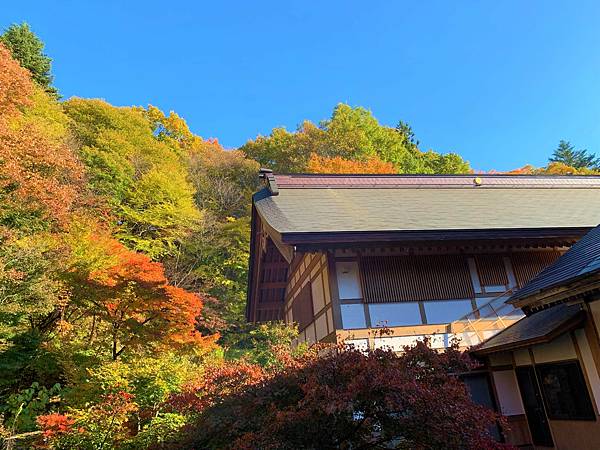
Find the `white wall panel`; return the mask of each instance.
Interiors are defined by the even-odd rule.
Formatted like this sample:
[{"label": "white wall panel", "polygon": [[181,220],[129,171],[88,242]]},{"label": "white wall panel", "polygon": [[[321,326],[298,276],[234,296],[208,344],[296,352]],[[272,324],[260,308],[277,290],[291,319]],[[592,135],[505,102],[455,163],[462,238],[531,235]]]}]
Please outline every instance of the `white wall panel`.
[{"label": "white wall panel", "polygon": [[362,293],[359,278],[359,268],[358,263],[354,261],[348,262],[336,262],[336,269],[339,295],[340,299],[355,299],[362,298]]},{"label": "white wall panel", "polygon": [[500,405],[501,414],[508,416],[524,414],[524,410],[515,374],[513,370],[507,370],[503,371],[496,371],[492,372],[494,382]]}]

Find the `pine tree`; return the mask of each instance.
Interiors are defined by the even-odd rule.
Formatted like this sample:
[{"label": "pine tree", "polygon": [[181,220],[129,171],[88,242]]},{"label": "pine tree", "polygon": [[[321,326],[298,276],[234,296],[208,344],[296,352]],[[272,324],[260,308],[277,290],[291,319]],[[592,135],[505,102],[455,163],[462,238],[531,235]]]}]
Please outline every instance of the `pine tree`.
[{"label": "pine tree", "polygon": [[14,24],[8,27],[0,37],[0,41],[9,49],[14,59],[18,61],[22,67],[30,71],[33,79],[49,93],[58,96],[58,92],[56,88],[52,86],[53,77],[51,74],[51,58],[44,53],[44,44],[35,33],[32,32],[28,24],[24,22],[20,25]]},{"label": "pine tree", "polygon": [[549,159],[550,162],[561,163],[565,164],[565,165],[579,169],[584,168],[593,169],[600,166],[600,160],[594,153],[590,153],[586,150],[577,150],[567,141],[561,140],[557,148]]}]

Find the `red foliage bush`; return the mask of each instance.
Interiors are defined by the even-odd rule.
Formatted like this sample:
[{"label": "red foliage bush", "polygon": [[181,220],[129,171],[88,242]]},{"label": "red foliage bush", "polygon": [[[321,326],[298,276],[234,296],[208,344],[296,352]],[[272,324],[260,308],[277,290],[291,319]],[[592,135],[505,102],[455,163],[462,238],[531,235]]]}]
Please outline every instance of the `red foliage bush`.
[{"label": "red foliage bush", "polygon": [[271,372],[243,363],[231,363],[209,372],[201,385],[172,399],[171,408],[184,412],[196,411],[197,419],[186,431],[179,442],[173,444],[173,448],[322,449],[358,448],[463,449],[491,449],[504,447],[492,438],[489,431],[501,418],[493,412],[472,402],[464,385],[455,374],[467,371],[472,363],[454,347],[443,353],[436,352],[425,343],[419,343],[401,355],[381,350],[366,352],[328,348],[314,348],[301,357],[287,356],[282,367]]},{"label": "red foliage bush", "polygon": [[68,433],[72,431],[72,427],[76,421],[63,414],[53,413],[46,415],[38,416],[36,420],[39,427],[42,431],[45,439],[52,439],[58,437],[59,435]]}]

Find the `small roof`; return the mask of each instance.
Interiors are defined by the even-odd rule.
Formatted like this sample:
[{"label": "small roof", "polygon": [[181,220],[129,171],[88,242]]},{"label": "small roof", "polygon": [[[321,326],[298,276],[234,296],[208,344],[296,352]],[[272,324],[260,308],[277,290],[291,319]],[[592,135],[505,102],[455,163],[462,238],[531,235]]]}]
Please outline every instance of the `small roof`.
[{"label": "small roof", "polygon": [[580,304],[569,305],[562,303],[543,310],[526,317],[496,334],[474,350],[475,354],[480,355],[518,348],[536,344],[549,342],[563,334],[579,326],[585,320],[585,314]]},{"label": "small roof", "polygon": [[257,212],[268,227],[277,233],[283,242],[293,244],[295,240],[317,233],[380,233],[453,232],[463,230],[541,230],[577,228],[590,228],[600,223],[600,176],[518,176],[496,175],[444,175],[440,176],[406,175],[300,175],[270,175],[266,188],[255,195],[254,202]]},{"label": "small roof", "polygon": [[512,303],[525,300],[529,297],[562,285],[568,284],[596,273],[600,272],[600,225],[591,231],[574,245],[553,264],[546,268],[513,295],[508,301]]}]

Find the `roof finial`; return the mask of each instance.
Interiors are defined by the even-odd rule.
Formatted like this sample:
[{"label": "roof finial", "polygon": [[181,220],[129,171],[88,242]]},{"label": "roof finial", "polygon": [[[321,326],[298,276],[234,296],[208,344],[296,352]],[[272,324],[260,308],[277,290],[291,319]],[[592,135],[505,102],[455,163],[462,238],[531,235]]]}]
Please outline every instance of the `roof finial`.
[{"label": "roof finial", "polygon": [[267,168],[259,168],[259,178],[264,180],[266,186],[271,193],[271,194],[275,196],[279,194],[279,192],[275,177],[272,170]]}]

